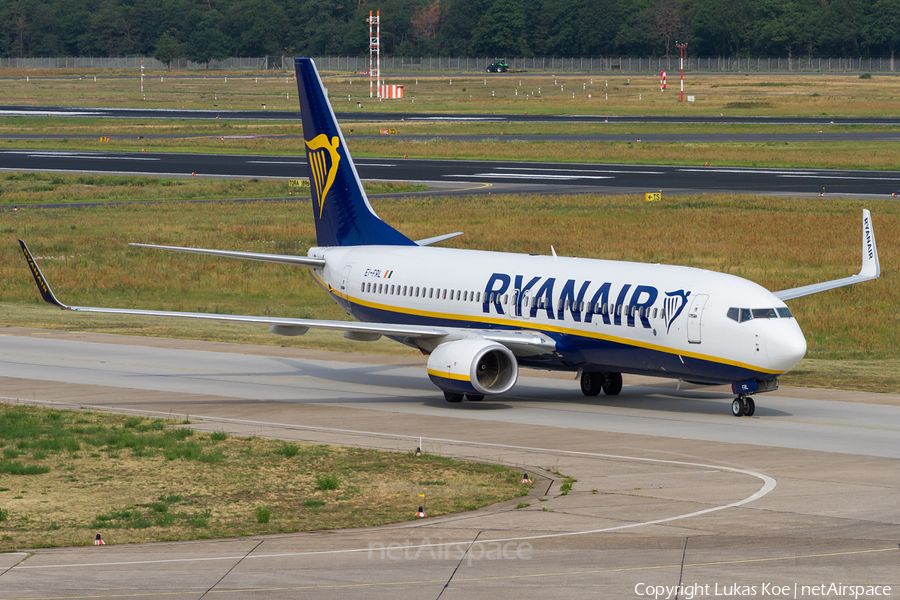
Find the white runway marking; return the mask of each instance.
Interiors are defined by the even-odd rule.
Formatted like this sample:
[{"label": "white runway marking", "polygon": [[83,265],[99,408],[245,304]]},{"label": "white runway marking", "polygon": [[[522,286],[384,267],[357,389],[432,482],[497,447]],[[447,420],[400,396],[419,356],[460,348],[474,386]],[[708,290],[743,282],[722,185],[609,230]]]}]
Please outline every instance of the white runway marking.
[{"label": "white runway marking", "polygon": [[4,154],[21,154],[30,157],[42,158],[49,157],[60,157],[76,159],[101,160],[121,160],[144,161],[158,161],[162,159],[155,157],[131,156],[126,155],[106,156],[99,154],[82,153],[70,151],[51,151],[5,151]]},{"label": "white runway marking", "polygon": [[[743,499],[724,505],[660,519],[590,530],[517,537],[479,540],[483,543],[504,543],[576,536],[615,531],[672,522],[737,507],[756,501],[775,489],[777,483],[775,479],[754,471],[710,464],[627,456],[479,442],[423,437],[422,441],[445,443],[466,446],[476,446],[533,452],[542,452],[575,456],[619,460],[623,460],[693,467],[743,474],[762,480],[763,485],[757,492]],[[198,562],[210,561],[343,554],[369,552],[370,548],[347,549],[252,555],[136,561],[26,566],[15,566],[11,569],[43,569],[85,567],[102,567],[123,565]],[[240,419],[194,415],[195,419],[248,425],[265,426],[399,439],[420,440],[418,436],[299,425]],[[454,542],[401,546],[398,550],[449,547],[471,544],[471,539]],[[65,405],[98,410],[109,410],[109,407],[53,402],[32,401],[27,403],[58,406]],[[171,416],[171,413],[159,411],[127,411],[142,414],[154,414]]]},{"label": "white runway marking", "polygon": [[476,173],[474,174],[452,174],[444,176],[451,177],[468,178],[473,177],[496,178],[507,178],[536,179],[544,180],[551,179],[565,180],[582,179],[612,179],[612,176],[571,175],[536,174],[532,173]]},{"label": "white runway marking", "polygon": [[643,171],[621,170],[577,169],[547,168],[512,167],[495,167],[496,170],[540,171],[545,172],[564,172],[587,173],[600,173],[623,174],[638,174],[661,175],[666,173],[662,171]]}]

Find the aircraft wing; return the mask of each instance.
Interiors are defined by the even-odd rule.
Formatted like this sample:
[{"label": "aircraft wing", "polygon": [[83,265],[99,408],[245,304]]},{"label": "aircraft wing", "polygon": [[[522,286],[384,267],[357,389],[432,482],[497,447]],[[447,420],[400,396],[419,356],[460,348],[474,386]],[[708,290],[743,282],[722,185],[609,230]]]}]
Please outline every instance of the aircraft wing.
[{"label": "aircraft wing", "polygon": [[[556,341],[542,333],[528,330],[479,330],[450,327],[438,327],[384,323],[369,323],[354,321],[340,321],[200,313],[95,307],[71,306],[62,303],[55,295],[24,241],[20,239],[19,243],[44,301],[60,309],[80,312],[193,319],[212,321],[269,325],[272,333],[291,336],[304,334],[310,329],[319,329],[349,332],[360,335],[356,339],[376,339],[378,335],[422,339],[452,338],[474,334],[507,347],[517,356],[527,356],[545,353],[554,350]],[[172,247],[160,248],[239,258],[245,258],[246,253]],[[276,257],[280,255],[251,255],[255,256]],[[249,258],[253,260],[268,260],[263,258]],[[133,244],[145,247],[161,247]]]},{"label": "aircraft wing", "polygon": [[[243,252],[209,249],[131,243],[130,246],[146,248],[160,249],[179,252],[200,254],[231,258],[305,266],[316,267],[324,267],[326,263],[324,259],[299,256]],[[24,242],[20,241],[24,248]]]},{"label": "aircraft wing", "polygon": [[350,332],[373,335],[400,336],[412,338],[439,338],[448,335],[449,329],[425,326],[321,320],[215,314],[111,308],[68,306],[57,299],[45,277],[40,270],[24,241],[19,240],[24,255],[44,301],[61,309],[82,312],[195,319],[228,322],[263,324],[270,325],[270,331],[284,335],[299,335],[312,328]]},{"label": "aircraft wing", "polygon": [[863,209],[862,251],[862,265],[859,273],[845,278],[774,292],[775,296],[784,301],[822,292],[833,289],[879,278],[881,273],[876,244],[869,210]]}]

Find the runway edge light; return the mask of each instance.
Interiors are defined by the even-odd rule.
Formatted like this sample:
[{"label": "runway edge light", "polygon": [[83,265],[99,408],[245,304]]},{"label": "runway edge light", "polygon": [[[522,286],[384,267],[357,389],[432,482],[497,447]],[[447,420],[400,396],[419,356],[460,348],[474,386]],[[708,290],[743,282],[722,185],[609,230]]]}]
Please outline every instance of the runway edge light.
[{"label": "runway edge light", "polygon": [[101,534],[97,534],[94,543],[95,546],[99,546],[106,545],[101,536]]},{"label": "runway edge light", "polygon": [[417,512],[415,516],[423,518],[427,516],[424,511],[422,506],[419,506]]},{"label": "runway edge light", "polygon": [[529,478],[527,473],[524,473],[521,482],[523,484],[531,484],[534,482]]}]

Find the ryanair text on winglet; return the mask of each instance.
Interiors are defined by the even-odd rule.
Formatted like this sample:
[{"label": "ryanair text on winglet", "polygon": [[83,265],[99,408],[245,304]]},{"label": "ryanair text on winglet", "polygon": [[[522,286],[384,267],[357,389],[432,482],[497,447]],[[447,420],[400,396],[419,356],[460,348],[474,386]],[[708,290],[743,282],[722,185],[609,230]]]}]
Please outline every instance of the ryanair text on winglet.
[{"label": "ryanair text on winglet", "polygon": [[41,291],[44,294],[46,294],[48,287],[36,265],[33,260],[28,251],[23,248],[23,252],[25,256],[29,266],[31,268],[34,277],[38,283]]}]

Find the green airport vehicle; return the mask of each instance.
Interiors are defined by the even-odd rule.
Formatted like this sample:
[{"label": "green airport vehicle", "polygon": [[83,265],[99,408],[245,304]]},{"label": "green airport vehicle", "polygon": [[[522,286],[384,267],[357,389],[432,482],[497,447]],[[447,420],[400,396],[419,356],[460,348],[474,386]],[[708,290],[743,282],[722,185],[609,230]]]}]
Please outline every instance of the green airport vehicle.
[{"label": "green airport vehicle", "polygon": [[509,71],[509,64],[505,61],[496,61],[487,67],[486,72],[489,73],[503,73]]}]

